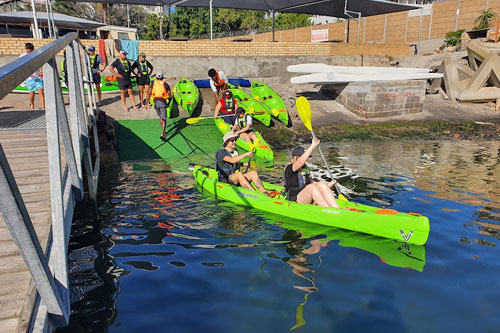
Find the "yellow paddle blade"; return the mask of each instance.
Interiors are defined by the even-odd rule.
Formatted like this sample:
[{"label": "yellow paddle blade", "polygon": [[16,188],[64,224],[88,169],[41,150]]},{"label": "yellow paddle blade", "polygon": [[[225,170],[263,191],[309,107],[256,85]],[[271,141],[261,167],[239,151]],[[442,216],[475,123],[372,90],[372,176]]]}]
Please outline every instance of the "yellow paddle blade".
[{"label": "yellow paddle blade", "polygon": [[193,118],[187,118],[186,121],[187,124],[193,124],[197,123],[205,118],[203,117],[195,117]]},{"label": "yellow paddle blade", "polygon": [[338,197],[339,200],[348,201],[346,197],[342,194],[339,194]]},{"label": "yellow paddle blade", "polygon": [[312,131],[311,116],[311,112],[310,105],[306,97],[302,96],[301,96],[296,99],[296,107],[300,117],[305,127],[310,131]]},{"label": "yellow paddle blade", "polygon": [[258,139],[252,144],[250,140],[250,142],[248,142],[249,148],[250,146],[250,151],[253,152],[255,148],[256,148],[260,141],[260,138],[256,138]]}]

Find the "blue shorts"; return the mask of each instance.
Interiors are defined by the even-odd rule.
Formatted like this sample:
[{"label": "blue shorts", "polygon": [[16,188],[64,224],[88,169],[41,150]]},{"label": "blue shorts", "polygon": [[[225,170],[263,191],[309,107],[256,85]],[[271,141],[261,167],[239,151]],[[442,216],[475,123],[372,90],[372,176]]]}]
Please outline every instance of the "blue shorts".
[{"label": "blue shorts", "polygon": [[35,92],[40,89],[44,90],[42,89],[44,88],[43,83],[43,78],[36,79],[36,80],[30,78],[25,81],[26,86],[28,87],[28,91],[31,92]]}]

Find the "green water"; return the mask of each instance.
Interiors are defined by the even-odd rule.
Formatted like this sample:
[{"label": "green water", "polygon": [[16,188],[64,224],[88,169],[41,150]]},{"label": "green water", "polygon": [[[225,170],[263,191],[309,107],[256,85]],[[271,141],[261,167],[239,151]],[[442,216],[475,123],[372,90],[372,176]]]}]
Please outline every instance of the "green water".
[{"label": "green water", "polygon": [[[429,217],[432,227],[426,246],[411,246],[342,230],[315,226],[219,201],[198,191],[189,173],[170,172],[168,166],[160,161],[123,162],[117,170],[107,172],[101,183],[103,190],[97,223],[87,213],[76,221],[70,244],[70,269],[72,313],[67,331],[154,332],[312,332],[323,331],[346,332],[370,331],[379,332],[474,332],[497,331],[500,324],[497,308],[500,295],[499,263],[500,213],[500,142],[446,141],[394,141],[331,144],[325,151],[331,164],[339,166],[341,183],[352,191],[353,200],[370,205],[420,213]],[[261,171],[268,180],[278,177],[286,161],[286,152],[278,155],[276,169]],[[310,163],[319,164],[319,156],[314,156]]]}]

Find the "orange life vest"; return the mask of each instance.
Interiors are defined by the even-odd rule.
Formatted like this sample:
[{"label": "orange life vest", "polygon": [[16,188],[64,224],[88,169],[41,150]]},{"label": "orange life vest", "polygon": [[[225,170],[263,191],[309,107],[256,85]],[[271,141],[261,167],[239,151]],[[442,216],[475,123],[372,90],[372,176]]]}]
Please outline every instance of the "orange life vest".
[{"label": "orange life vest", "polygon": [[214,80],[213,79],[214,85],[218,88],[219,88],[223,86],[224,86],[225,82],[225,81],[220,79],[219,71],[217,71],[217,82]]},{"label": "orange life vest", "polygon": [[160,98],[167,100],[170,96],[170,95],[169,91],[165,88],[165,82],[162,80],[156,80],[153,86],[152,93],[152,95],[153,99]]},{"label": "orange life vest", "polygon": [[221,108],[220,112],[226,114],[235,114],[235,112],[238,106],[237,101],[233,98],[230,99],[226,104],[226,100],[227,99],[223,98],[218,101],[221,103]]}]

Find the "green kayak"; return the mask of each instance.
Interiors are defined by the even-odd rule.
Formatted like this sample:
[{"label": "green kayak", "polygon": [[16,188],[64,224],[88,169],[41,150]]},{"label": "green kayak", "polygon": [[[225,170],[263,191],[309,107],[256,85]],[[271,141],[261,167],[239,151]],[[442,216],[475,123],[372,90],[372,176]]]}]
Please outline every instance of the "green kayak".
[{"label": "green kayak", "polygon": [[[266,126],[270,126],[271,121],[271,117],[269,113],[267,108],[259,102],[251,97],[251,96],[238,86],[237,87],[228,83],[228,89],[233,93],[233,98],[237,100],[239,106],[243,107],[247,113],[251,115],[255,119],[259,121]],[[256,111],[260,114],[255,114]]]},{"label": "green kayak", "polygon": [[271,115],[276,118],[287,126],[290,126],[290,121],[288,113],[284,102],[280,95],[275,91],[265,84],[257,81],[253,81],[251,85],[251,94],[253,98],[260,102],[267,107]]},{"label": "green kayak", "polygon": [[193,82],[183,77],[175,86],[173,89],[173,94],[176,101],[178,105],[180,105],[191,117],[193,114],[193,112],[197,105],[199,100],[199,89],[195,86]]},{"label": "green kayak", "polygon": [[244,205],[279,215],[309,222],[363,233],[385,238],[392,239],[415,245],[424,245],[428,238],[430,226],[428,218],[416,213],[404,213],[391,209],[384,209],[341,200],[338,201],[340,208],[326,208],[309,204],[300,204],[295,202],[287,201],[284,196],[280,194],[284,189],[280,186],[268,183],[263,184],[268,189],[279,193],[273,198],[259,192],[219,182],[216,170],[210,168],[197,165],[192,169],[195,180],[204,190],[220,199],[227,200],[240,205]]},{"label": "green kayak", "polygon": [[[258,144],[255,148],[254,155],[257,162],[265,166],[272,166],[274,163],[274,156],[273,152],[271,148],[262,137],[258,131],[254,130],[254,132],[260,140]],[[232,130],[230,125],[225,122],[222,118],[215,118],[215,125],[223,135]],[[237,146],[249,152],[251,149],[249,145],[246,141],[239,137],[236,142]]]},{"label": "green kayak", "polygon": [[[113,93],[120,92],[117,80],[109,81],[110,77],[106,77],[102,76],[101,79],[101,93]],[[19,93],[28,93],[28,89],[24,82],[15,88],[12,92]],[[62,92],[65,94],[69,93],[63,78],[61,76],[60,83],[62,88]],[[136,86],[137,79],[134,76],[131,80],[133,86]],[[87,89],[84,90],[87,92]]]}]

